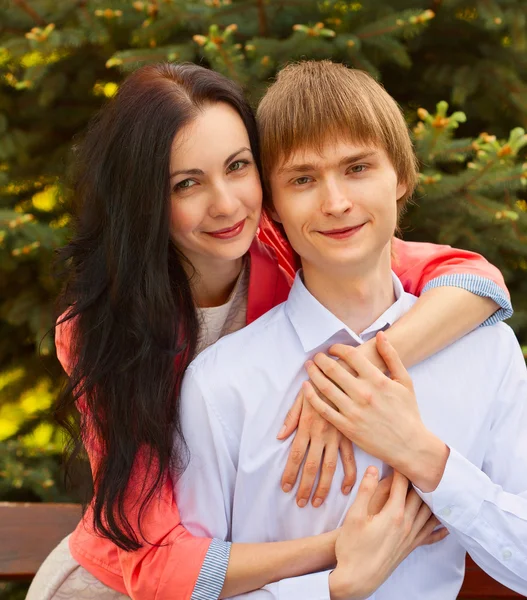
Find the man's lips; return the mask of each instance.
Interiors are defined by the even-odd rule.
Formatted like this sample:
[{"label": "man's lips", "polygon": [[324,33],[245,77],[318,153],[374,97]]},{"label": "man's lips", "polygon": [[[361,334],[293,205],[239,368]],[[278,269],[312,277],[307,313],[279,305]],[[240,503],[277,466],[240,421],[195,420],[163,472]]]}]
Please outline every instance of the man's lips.
[{"label": "man's lips", "polygon": [[329,238],[338,239],[344,239],[350,237],[354,235],[361,230],[365,223],[355,226],[329,230],[320,230],[317,232]]},{"label": "man's lips", "polygon": [[229,239],[235,237],[241,233],[245,224],[246,220],[245,218],[231,227],[223,229],[210,232],[204,232],[211,236],[218,239]]}]

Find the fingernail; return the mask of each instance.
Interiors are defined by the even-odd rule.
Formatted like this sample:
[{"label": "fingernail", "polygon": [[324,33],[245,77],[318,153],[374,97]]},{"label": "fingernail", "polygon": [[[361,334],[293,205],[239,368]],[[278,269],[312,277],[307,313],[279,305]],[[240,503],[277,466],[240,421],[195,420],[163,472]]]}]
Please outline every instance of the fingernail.
[{"label": "fingernail", "polygon": [[284,424],[279,432],[277,436],[277,438],[279,438],[284,435],[284,434],[286,430],[286,425]]},{"label": "fingernail", "polygon": [[282,490],[287,493],[291,491],[292,487],[292,485],[288,483],[286,483],[282,486]]},{"label": "fingernail", "polygon": [[309,368],[314,364],[312,360],[309,360],[305,362],[305,368],[307,369]]},{"label": "fingernail", "polygon": [[320,498],[315,498],[313,501],[313,505],[315,508],[319,507],[322,503],[322,499]]},{"label": "fingernail", "polygon": [[307,503],[307,500],[305,499],[301,499],[297,501],[297,505],[301,508],[305,507]]},{"label": "fingernail", "polygon": [[346,486],[342,489],[342,493],[345,495],[348,495],[351,491],[351,486]]},{"label": "fingernail", "polygon": [[377,476],[377,470],[375,467],[371,466],[369,466],[366,470],[365,475],[370,476]]}]

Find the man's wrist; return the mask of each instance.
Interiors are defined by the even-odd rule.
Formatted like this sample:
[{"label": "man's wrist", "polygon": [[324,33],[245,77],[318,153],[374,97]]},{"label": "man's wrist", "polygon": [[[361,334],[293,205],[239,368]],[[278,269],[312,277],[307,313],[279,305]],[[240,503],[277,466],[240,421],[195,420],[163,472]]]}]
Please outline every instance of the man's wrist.
[{"label": "man's wrist", "polygon": [[414,442],[409,449],[410,454],[406,461],[406,468],[400,470],[415,486],[423,492],[433,492],[440,483],[444,473],[450,452],[449,447],[439,438],[428,430],[424,429],[422,434],[414,439]]}]

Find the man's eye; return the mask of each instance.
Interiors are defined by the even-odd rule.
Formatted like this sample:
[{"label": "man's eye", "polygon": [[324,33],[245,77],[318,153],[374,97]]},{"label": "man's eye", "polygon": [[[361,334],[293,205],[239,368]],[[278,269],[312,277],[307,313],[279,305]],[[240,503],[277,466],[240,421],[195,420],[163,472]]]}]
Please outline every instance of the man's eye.
[{"label": "man's eye", "polygon": [[229,165],[228,169],[230,172],[234,171],[238,171],[244,168],[244,166],[248,165],[250,161],[243,160],[239,160],[234,162]]},{"label": "man's eye", "polygon": [[362,165],[355,165],[351,167],[350,171],[354,173],[358,173],[362,172],[366,169],[366,165],[360,164]]},{"label": "man's eye", "polygon": [[311,178],[306,176],[304,176],[296,179],[294,182],[295,185],[303,185],[309,183],[311,180]]}]

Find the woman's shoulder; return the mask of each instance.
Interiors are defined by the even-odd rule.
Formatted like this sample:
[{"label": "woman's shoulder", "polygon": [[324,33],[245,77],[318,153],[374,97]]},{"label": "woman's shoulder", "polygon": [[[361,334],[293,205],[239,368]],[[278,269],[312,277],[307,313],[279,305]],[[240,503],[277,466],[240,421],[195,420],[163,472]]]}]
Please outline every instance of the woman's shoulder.
[{"label": "woman's shoulder", "polygon": [[74,334],[75,318],[70,316],[71,310],[71,306],[61,314],[57,319],[55,326],[55,344],[57,357],[65,371],[69,374],[71,370],[72,359],[71,354],[72,343]]}]

